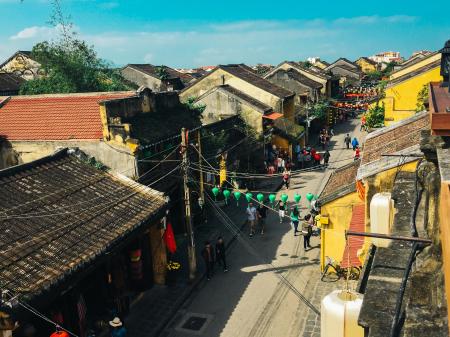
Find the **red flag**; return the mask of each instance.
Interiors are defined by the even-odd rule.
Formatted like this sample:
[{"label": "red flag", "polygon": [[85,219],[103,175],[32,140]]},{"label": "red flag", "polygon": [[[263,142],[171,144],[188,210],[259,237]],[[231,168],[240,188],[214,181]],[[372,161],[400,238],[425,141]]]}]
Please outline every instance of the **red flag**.
[{"label": "red flag", "polygon": [[166,244],[166,246],[170,253],[175,253],[177,248],[171,223],[169,223],[171,222],[167,223],[166,230],[164,234],[164,240]]}]

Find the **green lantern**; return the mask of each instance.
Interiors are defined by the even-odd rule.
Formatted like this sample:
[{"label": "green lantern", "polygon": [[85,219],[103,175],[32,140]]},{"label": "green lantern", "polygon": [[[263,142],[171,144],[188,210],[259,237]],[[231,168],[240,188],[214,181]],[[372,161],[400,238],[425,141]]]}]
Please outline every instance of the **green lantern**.
[{"label": "green lantern", "polygon": [[306,195],[306,199],[310,202],[313,200],[314,196],[312,193],[307,193]]},{"label": "green lantern", "polygon": [[231,192],[229,190],[225,189],[223,192],[223,195],[225,199],[225,203],[228,204],[228,200],[230,196]]},{"label": "green lantern", "polygon": [[299,203],[301,199],[301,195],[300,195],[296,193],[294,195],[294,201],[297,203]]},{"label": "green lantern", "polygon": [[219,188],[217,187],[213,187],[212,190],[212,192],[214,196],[216,201],[217,201],[217,196],[219,192]]},{"label": "green lantern", "polygon": [[251,202],[253,195],[252,193],[248,192],[245,196],[248,203]]},{"label": "green lantern", "polygon": [[286,203],[288,199],[288,195],[284,193],[281,195],[281,201],[282,199],[283,203]]},{"label": "green lantern", "polygon": [[237,206],[239,206],[239,200],[241,196],[241,192],[237,191],[236,190],[233,194],[237,202]]},{"label": "green lantern", "polygon": [[276,199],[276,195],[274,194],[270,194],[269,196],[269,200],[273,208],[274,204],[274,203]]},{"label": "green lantern", "polygon": [[257,200],[261,203],[264,199],[264,195],[262,193],[258,193],[257,196]]}]

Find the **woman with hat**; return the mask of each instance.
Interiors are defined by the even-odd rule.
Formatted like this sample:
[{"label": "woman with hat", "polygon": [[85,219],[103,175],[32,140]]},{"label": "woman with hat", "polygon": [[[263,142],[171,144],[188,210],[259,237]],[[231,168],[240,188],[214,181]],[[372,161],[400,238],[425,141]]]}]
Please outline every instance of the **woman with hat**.
[{"label": "woman with hat", "polygon": [[126,330],[123,326],[123,324],[120,319],[119,317],[115,317],[112,321],[108,322],[111,327],[111,337],[126,337]]}]

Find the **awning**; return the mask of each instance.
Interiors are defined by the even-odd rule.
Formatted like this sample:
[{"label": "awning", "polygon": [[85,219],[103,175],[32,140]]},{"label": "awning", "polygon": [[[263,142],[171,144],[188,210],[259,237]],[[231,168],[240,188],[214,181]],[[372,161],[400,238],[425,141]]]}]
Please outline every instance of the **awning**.
[{"label": "awning", "polygon": [[283,117],[283,114],[275,112],[272,112],[272,113],[264,115],[263,114],[263,118],[272,119],[270,120],[275,120],[279,118]]},{"label": "awning", "polygon": [[[343,268],[348,268],[349,266],[353,266],[360,267],[362,264],[357,255],[358,251],[363,247],[364,241],[364,237],[350,236],[348,238],[348,243],[345,248],[343,255],[342,261],[340,265]],[[365,232],[365,205],[363,204],[361,205],[357,205],[353,207],[352,216],[349,228],[350,231]]]}]

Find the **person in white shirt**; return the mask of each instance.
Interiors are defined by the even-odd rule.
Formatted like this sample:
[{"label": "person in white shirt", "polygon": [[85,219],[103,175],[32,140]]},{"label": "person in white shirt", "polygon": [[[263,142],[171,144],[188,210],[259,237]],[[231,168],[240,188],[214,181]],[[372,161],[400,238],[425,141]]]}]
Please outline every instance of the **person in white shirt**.
[{"label": "person in white shirt", "polygon": [[247,220],[249,224],[250,228],[250,237],[252,237],[254,233],[255,229],[255,223],[257,214],[256,208],[254,207],[252,202],[250,202],[246,210]]}]

